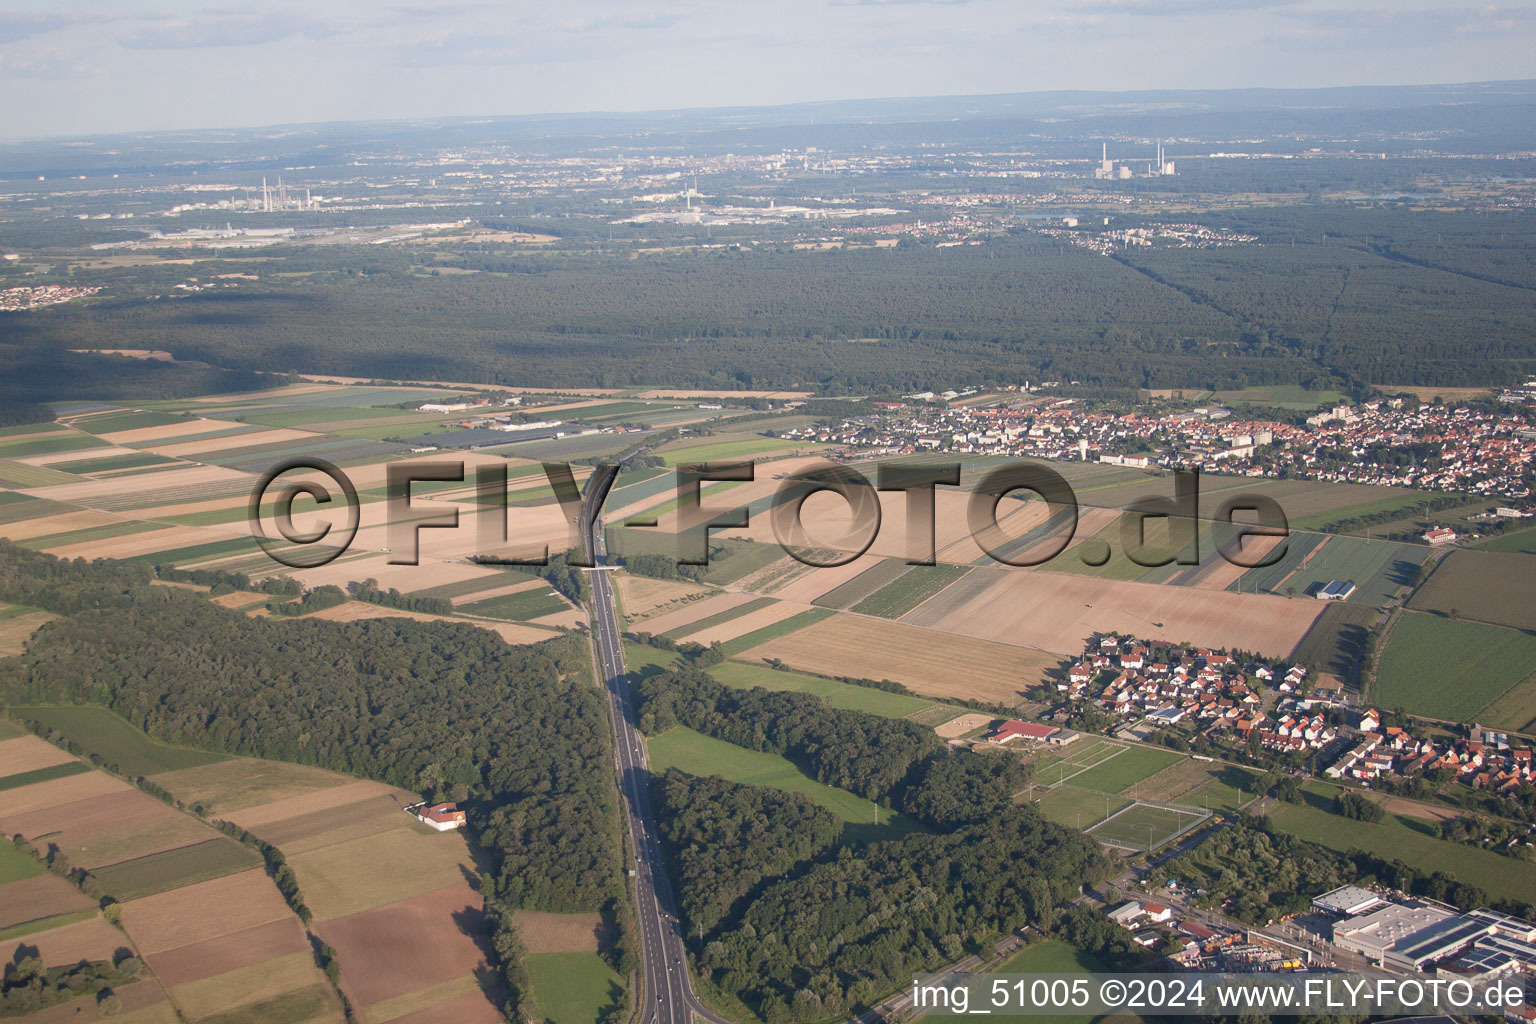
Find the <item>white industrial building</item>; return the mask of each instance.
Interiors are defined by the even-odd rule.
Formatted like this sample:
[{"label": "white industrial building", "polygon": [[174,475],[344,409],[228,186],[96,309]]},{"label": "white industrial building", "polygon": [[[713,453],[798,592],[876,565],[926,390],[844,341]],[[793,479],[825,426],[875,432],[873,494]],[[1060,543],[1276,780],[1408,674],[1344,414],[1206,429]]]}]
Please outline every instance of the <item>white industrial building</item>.
[{"label": "white industrial building", "polygon": [[1527,970],[1536,965],[1536,924],[1484,908],[1465,913],[1424,899],[1388,902],[1368,890],[1346,886],[1314,899],[1314,906],[1344,916],[1333,924],[1333,944],[1361,955],[1384,967],[1422,972],[1442,963],[1455,973],[1475,969],[1499,969],[1505,956]]}]

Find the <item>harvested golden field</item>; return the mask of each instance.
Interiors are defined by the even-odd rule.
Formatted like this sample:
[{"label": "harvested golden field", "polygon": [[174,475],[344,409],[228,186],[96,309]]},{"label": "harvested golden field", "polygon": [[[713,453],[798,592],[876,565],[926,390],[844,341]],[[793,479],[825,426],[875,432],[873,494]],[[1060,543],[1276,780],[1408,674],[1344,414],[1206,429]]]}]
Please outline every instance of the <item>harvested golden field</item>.
[{"label": "harvested golden field", "polygon": [[236,610],[264,604],[273,599],[272,595],[256,592],[239,591],[210,598],[210,602],[224,608]]},{"label": "harvested golden field", "polygon": [[[112,960],[116,950],[132,946],[125,935],[100,916],[40,932],[29,933],[22,942],[39,950],[44,963],[53,966],[71,964],[81,960]],[[9,959],[17,942],[0,943],[0,956]]]},{"label": "harvested golden field", "polygon": [[501,1011],[479,992],[473,992],[443,1001],[437,1001],[425,1008],[389,1019],[388,1024],[503,1024],[505,1019]]},{"label": "harvested golden field", "polygon": [[477,870],[463,837],[456,833],[436,833],[422,826],[410,825],[377,834],[287,855],[316,921],[328,921],[462,882],[464,870]]},{"label": "harvested golden field", "polygon": [[239,428],[245,425],[235,421],[192,418],[184,421],[99,435],[101,439],[116,445],[136,444],[143,442],[157,442],[170,443],[176,438]]},{"label": "harvested golden field", "polygon": [[282,848],[291,860],[294,855],[318,850],[359,839],[375,837],[394,830],[418,827],[413,818],[401,810],[358,817],[347,816],[348,820],[340,821],[330,828],[318,829],[311,823],[296,819],[290,823],[278,823],[263,827],[259,830],[264,835],[270,832],[281,834],[291,827],[296,834],[289,834],[282,842]]},{"label": "harvested golden field", "polygon": [[123,923],[128,933],[146,954],[162,952],[242,931],[280,919],[292,919],[292,913],[262,867],[130,901],[123,904]]},{"label": "harvested golden field", "polygon": [[164,986],[171,987],[197,981],[274,958],[306,951],[310,946],[297,917],[289,916],[224,935],[146,956],[146,961]]},{"label": "harvested golden field", "polygon": [[406,618],[418,621],[448,621],[472,625],[494,632],[509,644],[530,644],[549,639],[558,634],[553,630],[525,624],[501,621],[450,617],[397,609],[365,602],[350,601],[340,605],[316,612],[304,617],[340,622],[346,622],[384,618]]},{"label": "harvested golden field", "polygon": [[448,599],[453,606],[494,598],[541,587],[548,585],[541,579],[530,579],[506,585],[454,596]]},{"label": "harvested golden field", "polygon": [[462,879],[457,884],[323,923],[315,928],[316,934],[336,949],[342,968],[342,984],[355,1001],[366,1009],[369,1005],[462,976],[472,976],[486,967],[486,954],[479,944],[484,899]]},{"label": "harvested golden field", "polygon": [[28,539],[79,530],[115,525],[124,521],[121,517],[97,510],[80,510],[56,515],[46,516],[0,525],[0,535],[17,542]]},{"label": "harvested golden field", "polygon": [[9,834],[10,822],[30,812],[51,808],[105,794],[123,795],[138,792],[135,788],[101,771],[90,771],[82,773],[30,784],[6,791],[0,805],[0,830]]},{"label": "harvested golden field", "polygon": [[775,590],[773,595],[781,600],[810,603],[883,561],[881,556],[866,554],[842,566],[820,568],[789,581]]},{"label": "harvested golden field", "polygon": [[602,925],[599,914],[563,914],[524,910],[518,910],[513,921],[529,953],[570,953],[597,952],[599,948],[599,936]]},{"label": "harvested golden field", "polygon": [[740,655],[746,661],[775,657],[794,667],[821,674],[893,680],[924,696],[1015,703],[1022,691],[1041,682],[1046,669],[1059,665],[1060,657],[1036,649],[940,633],[882,619],[841,612],[794,633],[773,639]]},{"label": "harvested golden field", "polygon": [[753,593],[718,593],[714,596],[691,602],[675,610],[654,617],[644,622],[643,631],[652,634],[659,634],[684,627],[707,617],[734,609],[758,599]]},{"label": "harvested golden field", "polygon": [[223,761],[154,775],[152,779],[187,804],[201,803],[209,816],[220,817],[242,809],[337,786],[346,778],[318,768],[289,763],[250,758]]},{"label": "harvested golden field", "polygon": [[324,788],[317,788],[251,805],[224,815],[226,819],[244,828],[251,829],[380,797],[403,793],[384,783],[357,779],[336,773],[329,773],[333,784]]},{"label": "harvested golden field", "polygon": [[48,612],[41,611],[24,614],[0,621],[0,656],[15,655],[23,652],[25,644],[35,632],[45,624],[58,616]]},{"label": "harvested golden field", "polygon": [[342,840],[339,831],[361,825],[370,826],[363,834],[372,834],[408,824],[409,820],[403,808],[419,801],[415,794],[388,793],[370,798],[252,826],[252,831],[267,841],[298,852],[303,841],[318,837],[320,841],[303,846],[309,848],[327,845]]},{"label": "harvested golden field", "polygon": [[[412,465],[448,464],[453,465],[463,464],[466,493],[472,488],[477,470],[483,466],[505,466],[510,471],[530,464],[530,460],[477,451],[440,451],[410,456]],[[387,483],[387,462],[378,462],[349,468],[346,473],[360,491],[381,488]],[[545,478],[541,472],[526,478],[514,478],[508,482],[509,489],[522,486],[526,480],[543,482]],[[573,477],[579,485],[592,471],[591,467],[572,466]],[[424,499],[419,495],[413,498],[413,503]]]},{"label": "harvested golden field", "polygon": [[74,756],[35,736],[25,735],[0,742],[0,777],[9,776],[75,760]]},{"label": "harvested golden field", "polygon": [[565,610],[528,620],[534,625],[570,629],[576,629],[586,624],[586,617],[582,612],[574,608],[569,608]]},{"label": "harvested golden field", "polygon": [[625,572],[612,573],[612,579],[626,617],[631,624],[644,621],[646,617],[672,609],[676,604],[697,599],[710,592],[706,589],[687,582],[654,579]]},{"label": "harvested golden field", "polygon": [[[757,464],[754,481],[727,486],[720,483],[705,483],[701,489],[701,504],[707,508],[733,508],[770,497],[782,484],[783,478],[796,471],[814,466],[825,465],[825,460],[811,457],[798,457]],[[604,510],[604,520],[609,523],[619,523],[648,509],[673,502],[677,496],[674,489],[622,506]],[[674,509],[658,517],[660,532],[677,532],[676,513]],[[715,531],[712,536],[741,537],[747,534],[740,530]],[[764,517],[753,517],[753,527],[760,521],[766,528],[767,522]]]},{"label": "harvested golden field", "polygon": [[190,531],[182,526],[166,528],[121,536],[93,539],[44,548],[45,552],[62,559],[127,558],[185,547],[189,544],[236,538],[242,534],[236,529]]},{"label": "harvested golden field", "polygon": [[723,643],[812,609],[812,605],[782,600],[684,636],[684,640],[708,646],[716,642]]},{"label": "harvested golden field", "polygon": [[32,841],[46,835],[46,842],[57,844],[76,866],[92,868],[216,838],[216,833],[201,822],[135,789],[124,792],[112,792],[4,818],[5,832],[19,832]]},{"label": "harvested golden field", "polygon": [[[309,951],[293,953],[171,988],[167,994],[186,1018],[194,1020],[242,1006],[261,1002],[287,993],[320,987],[333,1005],[335,1000],[323,975],[319,972]],[[310,1019],[307,1012],[300,1020]]]},{"label": "harvested golden field", "polygon": [[980,567],[906,616],[904,622],[952,633],[1031,646],[1065,655],[1080,654],[1083,641],[1093,633],[1123,631],[1147,638],[1251,651],[1274,658],[1287,658],[1321,612],[1321,602],[1268,595],[1247,595],[1189,587],[1175,587],[1057,573]]},{"label": "harvested golden field", "polygon": [[[344,588],[350,581],[375,578],[382,589],[396,588],[407,594],[461,581],[487,577],[491,575],[485,568],[452,558],[422,557],[419,566],[389,564],[390,555],[381,552],[361,558],[340,560],[316,569],[294,570],[290,573],[309,587],[335,585]],[[373,550],[363,543],[362,533],[351,548],[351,552],[365,552]],[[430,539],[430,534],[459,531],[424,531],[423,539]],[[380,546],[389,547],[381,532],[377,540]]]},{"label": "harvested golden field", "polygon": [[72,885],[50,872],[0,885],[0,930],[26,922],[39,920],[51,916],[85,910],[95,906],[95,902],[82,894]]},{"label": "harvested golden field", "polygon": [[[193,466],[177,466],[109,480],[83,480],[73,483],[63,483],[27,489],[26,493],[34,496],[92,508],[112,508],[124,504],[151,503],[158,498],[173,499],[178,495],[210,487],[226,486],[245,491],[256,481],[248,474],[210,465]],[[242,494],[238,504],[243,504],[246,497]]]},{"label": "harvested golden field", "polygon": [[176,443],[154,444],[143,449],[163,456],[195,458],[199,455],[217,452],[230,451],[285,442],[310,442],[322,436],[308,431],[286,428],[282,428]]}]

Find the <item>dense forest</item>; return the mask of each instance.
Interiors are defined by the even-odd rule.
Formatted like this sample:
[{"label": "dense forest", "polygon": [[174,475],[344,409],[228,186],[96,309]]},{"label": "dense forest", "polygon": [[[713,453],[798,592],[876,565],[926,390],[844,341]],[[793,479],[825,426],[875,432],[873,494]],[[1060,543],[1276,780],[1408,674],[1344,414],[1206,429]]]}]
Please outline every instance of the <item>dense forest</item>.
[{"label": "dense forest", "polygon": [[[157,739],[198,748],[309,764],[389,782],[468,807],[470,836],[493,858],[481,886],[512,1010],[527,979],[511,914],[518,908],[608,912],[617,962],[629,962],[627,914],[611,911],[623,891],[616,801],[610,767],[611,735],[600,690],[590,684],[590,651],[576,633],[527,647],[510,647],[486,631],[464,624],[394,619],[347,623],[252,618],[221,608],[186,590],[150,585],[155,573],[142,565],[110,561],[63,561],[0,541],[0,600],[37,606],[68,616],[45,625],[30,642],[26,654],[0,661],[0,702],[86,702],[111,708]],[[279,581],[272,592],[289,593],[291,581]],[[207,581],[227,588],[235,577]]]},{"label": "dense forest", "polygon": [[617,885],[616,810],[607,760],[610,743],[599,691],[589,685],[588,647],[576,636],[518,649],[471,625],[391,619],[348,623],[264,620],[226,611],[193,594],[171,588],[143,587],[112,611],[89,611],[52,623],[36,634],[25,657],[0,663],[0,691],[9,701],[86,702],[107,706],[160,740],[206,749],[304,763],[391,782],[427,795],[468,801],[475,838],[500,857],[491,895],[515,906],[561,910],[596,909]]},{"label": "dense forest", "polygon": [[943,745],[933,732],[914,723],[830,708],[815,696],[796,692],[773,692],[757,688],[744,690],[728,687],[695,668],[644,678],[637,687],[640,729],[653,735],[680,724],[742,747],[788,756],[804,765],[816,780],[872,799],[890,801],[916,763]]},{"label": "dense forest", "polygon": [[398,379],[447,379],[549,386],[619,386],[646,383],[743,388],[805,386],[840,392],[1062,379],[1119,387],[1200,386],[1226,388],[1265,384],[1491,384],[1536,372],[1536,271],[1530,258],[1536,217],[1512,213],[1493,218],[1328,205],[1225,211],[1202,220],[1257,236],[1258,243],[1211,249],[1147,248],[1108,258],[1019,226],[997,233],[985,245],[938,249],[926,245],[807,254],[779,245],[658,253],[631,260],[631,250],[574,249],[504,256],[443,252],[432,265],[456,273],[422,274],[415,254],[293,246],[275,251],[288,267],[309,272],[169,301],[140,299],[131,273],[100,300],[0,318],[0,364],[27,382],[24,396],[156,394],[189,386],[230,389],[248,378],[203,379],[219,371],[180,364],[128,368],[64,351],[114,347],[165,348],[177,357],[246,374],[295,370]]},{"label": "dense forest", "polygon": [[803,795],[762,787],[738,784],[719,777],[697,778],[673,769],[653,781],[660,830],[674,862],[683,917],[690,928],[710,932],[761,881],[778,876],[834,847],[842,837],[842,822]]},{"label": "dense forest", "polygon": [[948,750],[928,731],[909,724],[831,708],[809,694],[729,689],[699,671],[687,668],[645,679],[638,687],[643,729],[661,733],[678,722],[735,744],[786,755],[822,781],[894,804],[924,828],[906,837],[863,845],[838,843],[829,818],[801,798],[670,772],[656,782],[663,832],[685,913],[683,924],[707,983],[745,1003],[767,1022],[807,1021],[855,1010],[908,981],[913,973],[954,961],[992,936],[1028,923],[1049,931],[1058,921],[1058,907],[1108,868],[1096,845],[1080,833],[1048,823],[1031,807],[1013,805],[1012,796],[1029,779],[1029,770],[1013,760]]}]

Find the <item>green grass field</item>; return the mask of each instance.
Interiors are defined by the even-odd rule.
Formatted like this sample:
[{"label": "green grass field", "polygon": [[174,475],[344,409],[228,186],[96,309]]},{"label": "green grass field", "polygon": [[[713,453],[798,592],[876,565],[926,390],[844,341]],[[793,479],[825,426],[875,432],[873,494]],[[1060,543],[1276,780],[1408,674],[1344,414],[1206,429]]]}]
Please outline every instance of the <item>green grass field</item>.
[{"label": "green grass field", "polygon": [[621,981],[595,953],[544,953],[527,955],[526,963],[538,1020],[564,1024],[594,1024],[622,995]]},{"label": "green grass field", "polygon": [[70,433],[63,435],[37,438],[0,441],[0,457],[10,459],[61,452],[107,447],[107,443],[89,435]]},{"label": "green grass field", "polygon": [[855,577],[815,599],[812,603],[821,606],[840,609],[847,608],[863,600],[906,573],[910,567],[899,559],[883,559]]},{"label": "green grass field", "polygon": [[996,973],[1026,974],[1031,973],[1089,973],[1106,971],[1105,966],[1094,955],[1057,940],[1046,940],[1029,945],[1015,954],[996,969]]},{"label": "green grass field", "polygon": [[138,522],[120,522],[103,526],[35,537],[20,542],[22,546],[32,550],[42,550],[80,543],[147,532],[162,528],[162,524]]},{"label": "green grass field", "polygon": [[0,929],[0,943],[40,932],[91,919],[99,912],[94,908],[49,916],[20,923],[5,929]]},{"label": "green grass field", "polygon": [[1508,898],[1529,902],[1536,901],[1536,864],[1430,836],[1394,817],[1376,824],[1348,819],[1313,806],[1279,803],[1269,813],[1269,818],[1278,828],[1307,841],[1342,852],[1359,849],[1387,859],[1402,860],[1422,872],[1444,871],[1465,883],[1481,886],[1493,899]]},{"label": "green grass field", "polygon": [[299,428],[315,424],[343,423],[348,421],[391,418],[400,420],[398,425],[392,423],[386,432],[400,433],[403,429],[420,423],[422,430],[413,429],[406,432],[421,432],[429,425],[442,419],[441,415],[423,414],[410,410],[382,407],[344,406],[322,407],[308,408],[285,408],[244,412],[239,414],[240,421],[275,428]]},{"label": "green grass field", "polygon": [[769,787],[802,794],[849,824],[844,833],[866,840],[897,838],[917,829],[918,825],[895,812],[842,790],[817,782],[784,757],[750,750],[678,726],[646,742],[652,767],[657,773],[672,767],[697,776],[717,775],[739,783]]},{"label": "green grass field", "polygon": [[1348,602],[1381,606],[1402,587],[1428,555],[1428,548],[1420,545],[1366,539],[1347,535],[1327,537],[1318,547],[1305,567],[1300,567],[1280,586],[1280,592],[1290,596],[1305,596],[1334,579],[1353,581],[1358,588]]},{"label": "green grass field", "polygon": [[147,453],[123,454],[93,459],[77,460],[58,464],[58,468],[77,475],[170,464],[176,461],[170,458],[145,452]]},{"label": "green grass field", "polygon": [[1201,811],[1170,808],[1136,803],[1087,830],[1094,838],[1109,845],[1136,850],[1155,850],[1198,823],[1207,816]]},{"label": "green grass field", "polygon": [[[1536,667],[1536,637],[1514,630],[1477,622],[1448,620],[1429,613],[1405,612],[1393,627],[1370,694],[1372,702],[1390,707],[1400,707],[1412,713],[1454,721],[1469,721],[1511,689],[1531,679]],[[1536,689],[1529,694],[1527,720],[1536,716]],[[1518,712],[1510,706],[1505,714],[1518,717]]]},{"label": "green grass field", "polygon": [[934,703],[927,699],[855,685],[797,672],[777,670],[761,665],[739,661],[727,661],[711,668],[710,674],[726,685],[740,688],[759,687],[770,690],[806,692],[823,698],[830,706],[890,718],[904,718],[928,708]]},{"label": "green grass field", "polygon": [[7,883],[42,874],[45,869],[42,864],[29,854],[7,840],[0,842],[0,885]]},{"label": "green grass field", "polygon": [[1425,583],[1418,589],[1410,603],[1411,608],[1527,630],[1536,630],[1536,558],[1519,553],[1458,550],[1439,562]]},{"label": "green grass field", "polygon": [[10,707],[9,711],[14,717],[38,721],[47,728],[56,730],[88,753],[94,753],[105,763],[114,765],[123,773],[130,776],[147,775],[228,760],[226,755],[166,745],[153,740],[130,723],[107,709],[93,706],[23,705]]},{"label": "green grass field", "polygon": [[[1045,940],[1026,946],[992,971],[998,975],[1060,974],[1085,974],[1108,971],[1106,965],[1092,954],[1057,940]],[[1096,1019],[1091,1016],[1039,1015],[992,1015],[988,1020],[1008,1024],[1088,1024]],[[1137,1018],[1126,1016],[1096,1018],[1106,1022],[1134,1022]],[[983,1009],[976,1005],[973,1000],[972,1008]]]},{"label": "green grass field", "polygon": [[1290,520],[1290,529],[1303,531],[1322,530],[1335,523],[1361,516],[1384,512],[1402,511],[1407,514],[1422,506],[1423,501],[1422,492],[1412,491],[1403,491],[1388,497],[1346,506]]},{"label": "green grass field", "polygon": [[636,677],[641,678],[662,671],[670,671],[678,665],[681,659],[679,654],[646,645],[624,642],[623,648],[626,665],[630,673]]},{"label": "green grass field", "polygon": [[1171,751],[1148,747],[1121,745],[1118,752],[1075,774],[1075,768],[1068,763],[1063,772],[1052,766],[1041,771],[1039,777],[1042,783],[1055,782],[1058,776],[1064,776],[1063,781],[1077,787],[1109,793],[1120,793],[1178,761],[1183,755]]},{"label": "green grass field", "polygon": [[[721,586],[730,585],[783,557],[784,551],[775,544],[761,544],[746,542],[726,542],[729,556],[719,561],[711,560],[711,564],[703,576],[704,581]],[[670,552],[676,554],[675,545]]]},{"label": "green grass field", "polygon": [[1144,801],[1218,811],[1236,811],[1257,797],[1256,784],[1258,773],[1251,768],[1214,761],[1202,761],[1191,758],[1185,758],[1137,784],[1134,792]]},{"label": "green grass field", "polygon": [[1520,530],[1510,531],[1476,544],[1477,549],[1487,551],[1511,553],[1536,554],[1536,528],[1528,528]]},{"label": "green grass field", "polygon": [[945,564],[931,566],[915,566],[892,582],[852,606],[852,611],[892,619],[899,618],[961,578],[969,571],[968,567]]},{"label": "green grass field", "polygon": [[1129,806],[1131,802],[1121,797],[1064,785],[1046,790],[1036,789],[1037,807],[1047,819],[1070,828],[1087,829],[1112,814]]},{"label": "green grass field", "polygon": [[93,434],[111,433],[166,425],[185,421],[183,416],[153,411],[142,412],[125,410],[86,417],[73,421],[73,426],[80,430]]},{"label": "green grass field", "polygon": [[0,486],[19,487],[39,487],[53,484],[77,482],[79,478],[71,474],[43,467],[33,466],[18,462],[0,459]]},{"label": "green grass field", "polygon": [[704,617],[692,622],[668,631],[664,635],[675,640],[698,632],[743,616],[759,609],[767,607],[776,603],[772,598],[762,597]]},{"label": "green grass field", "polygon": [[0,777],[0,791],[18,788],[36,783],[70,776],[92,770],[86,763],[78,761],[68,761],[62,763],[28,771]]},{"label": "green grass field", "polygon": [[457,610],[468,614],[508,620],[528,620],[569,610],[570,606],[549,587],[532,589],[459,606]]},{"label": "green grass field", "polygon": [[120,900],[128,900],[219,877],[260,865],[262,858],[251,849],[222,836],[207,841],[152,854],[92,869],[92,873],[100,882],[104,891]]},{"label": "green grass field", "polygon": [[[1236,404],[1249,403],[1273,406],[1298,411],[1311,410],[1327,405],[1335,405],[1346,399],[1344,393],[1332,390],[1308,390],[1298,385],[1263,385],[1249,387],[1239,390],[1218,391],[1210,394],[1209,400]],[[1185,395],[1194,394],[1190,390]]]},{"label": "green grass field", "polygon": [[725,642],[721,646],[728,656],[733,656],[781,636],[785,636],[816,623],[827,617],[836,613],[830,609],[812,609]]},{"label": "green grass field", "polygon": [[[254,538],[241,537],[228,540],[215,541],[136,556],[124,560],[153,565],[159,564],[186,565],[220,557],[260,552]],[[271,571],[282,567],[262,552],[258,561]]]},{"label": "green grass field", "polygon": [[822,446],[811,444],[790,442],[769,438],[748,439],[701,444],[688,447],[665,450],[659,453],[669,469],[684,464],[730,461],[747,461],[764,456],[775,456],[797,450],[814,451]]},{"label": "green grass field", "polygon": [[60,432],[68,429],[65,425],[55,422],[40,422],[31,424],[24,424],[2,428],[0,428],[0,438],[13,437],[25,435]]}]

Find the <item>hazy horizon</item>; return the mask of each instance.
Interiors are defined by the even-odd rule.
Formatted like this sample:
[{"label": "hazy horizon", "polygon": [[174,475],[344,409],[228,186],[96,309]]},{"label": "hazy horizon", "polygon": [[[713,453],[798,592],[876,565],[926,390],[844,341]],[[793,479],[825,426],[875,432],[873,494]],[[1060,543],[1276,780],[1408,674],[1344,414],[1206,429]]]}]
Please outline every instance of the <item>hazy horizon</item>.
[{"label": "hazy horizon", "polygon": [[790,0],[784,3],[622,5],[611,0],[583,0],[551,13],[529,5],[417,4],[380,9],[352,0],[240,11],[205,2],[172,9],[150,0],[89,0],[65,12],[0,0],[0,78],[18,101],[0,117],[0,137],[18,140],[150,131],[231,129],[314,123],[763,107],[876,98],[938,97],[1088,90],[1108,92],[1455,84],[1530,79],[1536,11],[1508,6],[1417,0],[1391,6],[1335,5],[1326,0],[1083,0],[1068,7],[989,0]]}]

